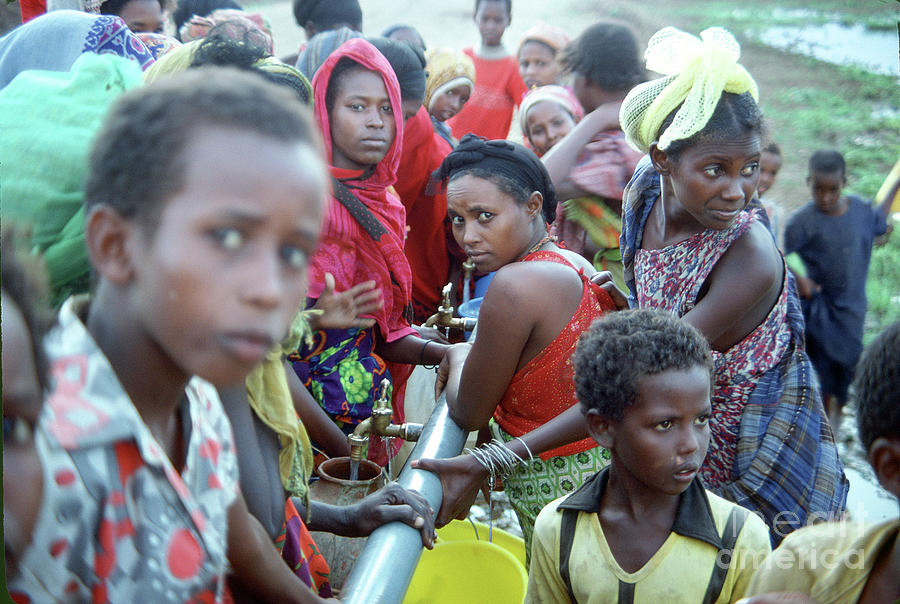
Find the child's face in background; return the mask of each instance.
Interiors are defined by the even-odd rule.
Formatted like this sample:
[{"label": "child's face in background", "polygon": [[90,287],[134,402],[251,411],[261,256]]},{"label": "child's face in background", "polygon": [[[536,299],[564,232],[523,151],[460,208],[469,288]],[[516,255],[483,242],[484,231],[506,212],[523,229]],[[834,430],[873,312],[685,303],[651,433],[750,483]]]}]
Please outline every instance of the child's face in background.
[{"label": "child's face in background", "polygon": [[846,181],[842,171],[834,172],[813,172],[807,179],[807,183],[810,187],[815,206],[822,212],[829,215],[841,214],[841,197],[842,189]]},{"label": "child's face in background", "polygon": [[3,441],[3,519],[6,561],[8,578],[16,573],[16,563],[30,543],[42,496],[43,472],[33,436],[33,431],[43,404],[43,394],[39,383],[29,331],[19,307],[6,294],[2,292],[2,369]]},{"label": "child's face in background", "polygon": [[333,107],[329,115],[330,130],[332,141],[332,164],[339,168],[362,170],[380,162],[386,155],[396,135],[396,123],[388,93],[381,75],[367,69],[354,69],[344,73],[339,84]]},{"label": "child's face in background", "polygon": [[128,27],[132,32],[139,33],[145,32],[150,33],[164,33],[164,23],[163,16],[160,4],[157,0],[132,0],[123,6],[119,15],[126,23]]},{"label": "child's face in background", "polygon": [[541,101],[530,107],[526,116],[527,134],[529,140],[539,157],[544,154],[573,129],[576,123],[572,115],[557,103],[549,101]]},{"label": "child's face in background", "polygon": [[729,227],[753,197],[758,183],[758,166],[760,155],[760,137],[756,133],[739,138],[722,141],[702,141],[683,150],[677,160],[666,159],[665,173],[658,167],[657,169],[670,184],[675,198],[669,202],[677,205],[701,227],[721,230]]},{"label": "child's face in background", "polygon": [[430,114],[440,122],[444,122],[458,114],[469,99],[471,92],[471,88],[466,85],[460,85],[443,93],[436,98],[431,105]]},{"label": "child's face in background", "polygon": [[758,194],[762,196],[766,191],[770,189],[776,177],[782,166],[782,156],[764,150],[761,154],[759,168]]},{"label": "child's face in background", "polygon": [[495,0],[482,0],[479,5],[474,18],[475,22],[478,27],[481,37],[482,43],[486,46],[491,47],[500,45],[504,31],[510,25],[510,17],[507,8],[506,2]]},{"label": "child's face in background", "polygon": [[[657,374],[641,376],[638,380],[636,396],[633,404],[625,409],[621,420],[609,423],[607,435],[611,438],[611,451],[616,472],[625,485],[635,486],[649,492],[676,496],[686,490],[696,475],[706,455],[710,437],[708,420],[711,413],[710,396],[710,375],[707,367],[697,366],[689,369],[669,370]],[[596,436],[599,415],[589,411],[588,417],[590,433]]]},{"label": "child's face in background", "polygon": [[323,164],[317,151],[307,143],[279,141],[253,132],[232,127],[205,126],[194,131],[182,153],[185,159],[183,187],[163,204],[155,231],[139,227],[127,243],[132,249],[129,313],[138,325],[135,339],[146,338],[148,342],[134,342],[162,355],[156,364],[172,363],[175,372],[199,376],[220,387],[241,382],[286,335],[289,325],[305,298],[309,260],[316,249],[322,220],[326,187]]},{"label": "child's face in background", "polygon": [[556,60],[554,50],[540,41],[529,40],[523,44],[518,55],[520,75],[528,88],[532,88],[552,84],[557,84],[560,76],[560,68]]}]

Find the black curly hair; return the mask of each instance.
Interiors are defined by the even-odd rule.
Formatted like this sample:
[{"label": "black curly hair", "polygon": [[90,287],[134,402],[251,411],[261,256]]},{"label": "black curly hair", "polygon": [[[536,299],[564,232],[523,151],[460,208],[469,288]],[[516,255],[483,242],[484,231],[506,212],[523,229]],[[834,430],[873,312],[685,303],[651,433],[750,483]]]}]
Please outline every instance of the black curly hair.
[{"label": "black curly hair", "polygon": [[547,224],[553,223],[556,215],[557,198],[554,186],[546,168],[534,152],[522,145],[506,140],[491,140],[469,133],[462,138],[456,148],[445,157],[441,165],[432,175],[430,189],[434,188],[433,183],[447,183],[468,174],[487,180],[493,184],[502,192],[510,195],[517,204],[524,205],[535,190],[542,194],[542,216]]},{"label": "black curly hair", "polygon": [[126,93],[114,104],[96,138],[90,157],[85,189],[85,207],[88,212],[97,204],[106,204],[128,219],[133,219],[152,233],[164,203],[182,187],[186,166],[185,147],[197,131],[212,124],[246,130],[278,141],[308,143],[319,151],[321,143],[309,109],[300,104],[291,92],[256,75],[226,67],[199,67],[161,80]]},{"label": "black curly hair", "polygon": [[637,39],[632,29],[626,25],[611,21],[604,21],[593,24],[585,30],[559,53],[558,59],[565,72],[578,74],[593,82],[605,90],[613,92],[624,92],[647,79]]},{"label": "black curly hair", "polygon": [[900,320],[886,328],[871,342],[864,352],[857,366],[853,387],[857,406],[857,420],[859,436],[863,446],[867,452],[875,438],[883,437],[900,438]]},{"label": "black curly hair", "polygon": [[846,166],[844,158],[842,154],[836,150],[832,149],[822,149],[814,152],[809,159],[808,167],[808,171],[811,176],[813,173],[832,174],[838,172],[845,175]]},{"label": "black curly hair", "polygon": [[11,224],[4,224],[0,237],[0,287],[9,300],[17,306],[22,314],[31,339],[33,357],[39,384],[45,390],[48,386],[48,363],[42,343],[43,338],[53,321],[48,302],[49,288],[45,268],[38,257],[29,254],[23,249],[27,239]]},{"label": "black curly hair", "polygon": [[[305,105],[312,105],[310,85],[302,74],[283,72],[273,72],[261,69],[256,64],[272,55],[268,52],[267,43],[259,30],[250,29],[242,23],[231,21],[226,21],[213,27],[199,44],[192,55],[190,67],[215,66],[232,67],[256,73],[271,82],[290,88]],[[225,31],[239,32],[244,30],[239,39],[232,39]]]},{"label": "black curly hair", "polygon": [[594,322],[580,338],[573,358],[576,392],[584,412],[594,409],[602,416],[617,421],[621,420],[624,410],[634,402],[640,377],[647,375],[654,375],[665,371],[689,369],[699,366],[707,368],[712,381],[713,365],[711,349],[705,337],[692,326],[669,313],[648,309],[636,309],[609,313]]}]

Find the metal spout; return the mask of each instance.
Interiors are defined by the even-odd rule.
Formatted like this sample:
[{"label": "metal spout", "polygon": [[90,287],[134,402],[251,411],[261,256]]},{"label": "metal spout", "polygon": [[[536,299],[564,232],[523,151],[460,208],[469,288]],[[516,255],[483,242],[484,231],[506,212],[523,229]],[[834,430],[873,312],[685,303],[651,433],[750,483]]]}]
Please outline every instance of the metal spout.
[{"label": "metal spout", "polygon": [[360,461],[365,457],[363,452],[371,434],[382,436],[400,438],[407,441],[418,441],[424,425],[415,423],[405,423],[397,425],[391,423],[392,408],[388,394],[390,380],[384,380],[381,385],[381,395],[376,401],[372,412],[372,416],[362,421],[348,438],[351,451],[350,459],[354,461]]},{"label": "metal spout", "polygon": [[[378,528],[372,533],[342,588],[340,598],[346,604],[399,604],[403,599],[421,553],[423,547],[419,531],[400,521],[396,521]],[[443,393],[425,427],[422,436],[400,474],[397,482],[403,487],[417,491],[426,498],[436,514],[440,507],[443,493],[440,479],[436,474],[423,470],[411,468],[409,462],[414,459],[431,458],[437,459],[453,457],[461,452],[467,435],[450,417]]]},{"label": "metal spout", "polygon": [[450,303],[450,294],[452,287],[452,283],[447,283],[442,290],[442,304],[438,307],[438,312],[429,317],[424,324],[425,327],[443,327],[453,329],[459,329],[465,331],[473,331],[478,319],[453,317],[454,308]]}]

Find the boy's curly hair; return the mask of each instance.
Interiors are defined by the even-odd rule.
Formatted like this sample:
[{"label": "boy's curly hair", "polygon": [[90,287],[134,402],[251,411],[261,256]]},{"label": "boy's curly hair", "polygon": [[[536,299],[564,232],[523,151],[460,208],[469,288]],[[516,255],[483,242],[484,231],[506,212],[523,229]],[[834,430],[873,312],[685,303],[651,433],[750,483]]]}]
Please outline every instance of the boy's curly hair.
[{"label": "boy's curly hair", "polygon": [[594,408],[603,416],[617,421],[621,420],[624,410],[635,401],[639,379],[643,376],[656,374],[669,370],[682,370],[700,366],[705,367],[713,376],[713,361],[710,347],[706,339],[697,329],[669,313],[647,309],[636,309],[610,313],[595,321],[580,338],[573,358],[576,392],[584,413]]},{"label": "boy's curly hair", "polygon": [[809,159],[808,168],[810,176],[814,173],[830,174],[838,172],[842,174],[846,174],[846,164],[843,156],[839,151],[832,149],[822,149],[814,152]]},{"label": "boy's curly hair", "polygon": [[900,438],[900,321],[897,321],[881,332],[868,346],[858,364],[853,385],[857,404],[857,422],[860,439],[865,450],[868,451],[873,441],[880,437]]}]

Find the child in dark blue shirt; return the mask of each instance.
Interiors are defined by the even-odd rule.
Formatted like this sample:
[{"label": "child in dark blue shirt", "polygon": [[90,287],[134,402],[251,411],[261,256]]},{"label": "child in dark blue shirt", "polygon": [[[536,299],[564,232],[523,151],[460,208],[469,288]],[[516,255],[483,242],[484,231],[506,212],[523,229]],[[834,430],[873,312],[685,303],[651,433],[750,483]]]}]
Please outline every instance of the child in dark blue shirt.
[{"label": "child in dark blue shirt", "polygon": [[839,418],[862,346],[863,325],[867,306],[865,284],[874,239],[887,231],[886,219],[890,205],[889,199],[876,208],[855,196],[841,194],[846,179],[844,158],[838,151],[820,149],[810,157],[808,182],[814,199],[796,212],[788,221],[784,239],[784,254],[797,252],[806,267],[807,276],[797,276],[798,291],[802,299],[807,328],[807,351],[819,375],[826,408],[833,425]]}]

